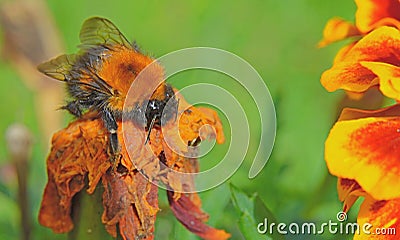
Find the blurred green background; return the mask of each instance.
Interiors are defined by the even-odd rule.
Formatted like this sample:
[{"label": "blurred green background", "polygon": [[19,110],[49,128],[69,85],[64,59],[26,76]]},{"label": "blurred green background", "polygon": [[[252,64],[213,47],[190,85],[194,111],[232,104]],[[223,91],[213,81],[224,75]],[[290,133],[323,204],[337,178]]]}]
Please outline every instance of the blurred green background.
[{"label": "blurred green background", "polygon": [[[118,1],[91,0],[83,1],[72,0],[68,1],[46,1],[67,53],[76,53],[79,42],[78,35],[83,21],[92,16],[103,16],[114,22],[129,40],[135,40],[145,52],[155,57],[183,48],[202,46],[220,48],[238,55],[247,61],[258,71],[268,86],[275,103],[277,118],[277,132],[274,150],[268,163],[260,175],[250,181],[247,177],[259,136],[259,123],[251,127],[252,139],[250,150],[244,163],[229,181],[248,194],[257,193],[280,222],[323,222],[336,219],[336,214],[341,208],[336,191],[336,178],[329,176],[323,157],[324,141],[337,114],[337,104],[343,93],[327,93],[319,83],[320,74],[331,65],[335,53],[343,43],[336,44],[320,50],[316,46],[321,37],[324,25],[329,18],[337,15],[353,22],[355,9],[354,1],[347,0],[330,1],[308,0],[286,1],[143,1],[122,0]],[[18,239],[20,235],[18,207],[15,200],[17,185],[11,169],[7,167],[9,160],[4,137],[7,127],[14,122],[23,122],[34,134],[33,152],[29,167],[29,201],[33,226],[32,239],[65,239],[65,235],[56,235],[37,223],[37,215],[42,193],[46,182],[45,159],[49,150],[46,142],[42,140],[34,107],[35,102],[32,91],[26,87],[10,61],[3,57],[0,63],[1,92],[0,147],[0,164],[2,168],[0,200],[0,239]],[[237,214],[231,202],[228,184],[224,184],[201,194],[204,210],[210,214],[209,224],[226,230],[233,235],[232,239],[244,239],[237,226]],[[197,82],[218,83],[234,93],[245,106],[248,118],[257,120],[257,109],[246,94],[240,94],[245,90],[221,74],[204,71],[189,71],[178,75],[172,81],[177,88]],[[160,192],[162,210],[157,217],[156,239],[197,239],[177,222],[168,208],[164,190]],[[214,149],[211,155],[202,160],[203,167],[212,166],[226,150],[229,142]],[[323,236],[312,236],[312,239],[338,239],[333,235],[327,234]],[[310,239],[310,236],[286,236],[287,239]],[[65,114],[65,126],[71,118]],[[354,213],[349,220],[355,221]],[[229,134],[229,125],[224,132]],[[0,1],[4,4],[10,1]]]}]

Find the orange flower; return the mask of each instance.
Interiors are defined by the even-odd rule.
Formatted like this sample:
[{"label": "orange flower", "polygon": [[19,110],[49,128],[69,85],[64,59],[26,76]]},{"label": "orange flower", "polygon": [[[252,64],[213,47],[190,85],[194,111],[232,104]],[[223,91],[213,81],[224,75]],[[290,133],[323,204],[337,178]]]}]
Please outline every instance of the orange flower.
[{"label": "orange flower", "polygon": [[386,200],[400,197],[400,163],[399,159],[400,153],[400,105],[396,105],[388,108],[375,111],[366,111],[351,109],[345,109],[342,113],[338,121],[331,130],[325,144],[325,158],[329,169],[332,174],[341,178],[353,179],[357,181],[361,188],[377,200]]},{"label": "orange flower", "polygon": [[[400,103],[387,108],[371,111],[352,109],[344,109],[338,120],[331,130],[325,144],[325,159],[330,173],[339,177],[337,186],[339,198],[344,204],[342,209],[347,212],[359,197],[364,197],[358,216],[358,225],[370,224],[369,228],[355,235],[353,239],[397,239],[394,231],[383,234],[379,230],[400,229],[400,110]],[[322,74],[321,83],[329,91],[343,89],[347,92],[361,94],[376,85],[384,95],[400,101],[400,2],[392,0],[356,0],[357,8],[355,25],[338,18],[332,19],[327,25],[324,31],[324,39],[320,42],[320,46],[350,37],[358,36],[355,41],[341,49],[335,58],[333,66]]]},{"label": "orange flower", "polygon": [[[356,24],[354,25],[339,18],[334,18],[329,21],[324,30],[323,39],[319,44],[321,47],[331,43],[337,41],[351,37],[357,37],[354,42],[342,48],[335,58],[333,66],[322,74],[321,81],[322,85],[329,91],[334,91],[338,89],[344,89],[352,96],[360,96],[352,93],[362,93],[366,91],[371,87],[379,85],[381,90],[386,90],[391,87],[387,85],[387,81],[382,81],[381,76],[363,62],[376,62],[390,64],[396,66],[400,66],[400,35],[399,31],[400,27],[400,2],[396,0],[356,0],[357,7],[356,18]],[[388,92],[384,91],[384,95]]]},{"label": "orange flower", "polygon": [[[108,149],[109,139],[108,131],[104,126],[102,119],[95,113],[91,112],[74,121],[67,127],[54,135],[52,141],[52,149],[47,160],[48,182],[43,197],[39,214],[39,222],[57,233],[69,232],[73,227],[71,216],[71,201],[75,194],[86,188],[87,193],[92,194],[101,179],[104,188],[103,199],[104,210],[102,220],[106,229],[113,237],[117,237],[117,230],[124,239],[153,239],[154,226],[156,215],[159,210],[158,205],[157,186],[145,178],[154,177],[153,181],[158,180],[169,186],[168,197],[171,208],[177,219],[187,228],[194,233],[205,239],[227,239],[230,235],[224,231],[210,227],[204,224],[208,217],[200,208],[201,202],[197,194],[193,193],[189,194],[179,193],[183,190],[194,189],[194,183],[192,179],[177,179],[162,170],[162,165],[166,164],[169,168],[182,172],[198,172],[197,160],[180,156],[169,149],[163,138],[163,131],[179,130],[180,135],[175,136],[185,140],[196,138],[215,137],[219,143],[224,141],[221,123],[217,115],[213,110],[191,107],[177,92],[176,96],[180,99],[179,103],[178,129],[169,129],[167,125],[163,129],[153,128],[148,143],[152,152],[147,151],[144,143],[138,139],[145,139],[146,132],[140,131],[130,131],[137,128],[133,122],[124,122],[124,132],[127,128],[135,137],[135,146],[127,148],[124,142],[123,131],[118,131],[118,139],[122,146],[120,163],[113,171]],[[215,129],[215,133],[206,131],[200,134],[199,130],[204,124],[209,124]],[[142,164],[143,168],[137,169],[130,156],[138,157],[137,164]],[[118,129],[122,129],[122,122],[118,122]],[[135,152],[128,154],[133,148]]]},{"label": "orange flower", "polygon": [[373,31],[352,46],[345,54],[340,55],[341,60],[336,60],[333,66],[322,74],[321,79],[322,85],[329,91],[334,91],[338,89],[342,89],[354,92],[364,92],[373,86],[381,84],[381,90],[388,87],[384,86],[388,81],[381,81],[379,75],[376,74],[375,71],[371,71],[369,65],[365,64],[365,62],[380,62],[400,66],[400,31],[391,27],[382,27]]},{"label": "orange flower", "polygon": [[[400,225],[400,175],[400,105],[398,104],[387,108],[374,111],[367,111],[352,109],[344,109],[338,121],[331,130],[325,145],[325,157],[329,171],[334,175],[339,177],[338,184],[339,199],[344,203],[343,210],[347,212],[357,199],[361,196],[365,197],[358,216],[358,222],[361,227],[365,222],[372,225],[370,232],[375,233],[382,228],[395,228],[399,229]],[[374,237],[374,239],[396,239],[395,235]],[[355,235],[355,239],[365,239],[366,233],[361,230],[361,235]]]}]

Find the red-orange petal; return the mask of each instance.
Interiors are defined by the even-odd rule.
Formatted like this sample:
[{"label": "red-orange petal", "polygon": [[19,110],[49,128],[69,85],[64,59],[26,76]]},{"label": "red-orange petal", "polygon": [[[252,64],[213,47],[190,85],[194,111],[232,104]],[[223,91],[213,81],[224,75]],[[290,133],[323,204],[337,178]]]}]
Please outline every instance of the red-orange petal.
[{"label": "red-orange petal", "polygon": [[400,4],[398,0],[355,0],[357,5],[356,18],[356,25],[358,29],[362,32],[366,33],[379,26],[385,26],[383,25],[392,26],[400,27],[399,19],[400,21]]},{"label": "red-orange petal", "polygon": [[227,239],[231,236],[223,230],[215,229],[203,223],[208,218],[206,214],[202,212],[198,205],[193,202],[188,194],[182,194],[179,199],[174,199],[174,193],[168,190],[168,198],[171,209],[178,220],[190,231],[204,239],[213,240],[222,240]]},{"label": "red-orange petal", "polygon": [[369,88],[379,83],[376,75],[371,71],[360,64],[361,61],[382,62],[400,66],[400,31],[391,27],[380,27],[364,37],[353,46],[340,60],[336,61],[333,66],[322,74],[321,79],[322,85],[329,91],[334,91],[338,89],[342,89],[355,92],[364,92]]},{"label": "red-orange petal", "polygon": [[329,169],[332,174],[342,178],[355,179],[365,191],[376,199],[380,200],[396,198],[400,197],[400,117],[369,117],[352,120],[338,121],[332,129],[325,143],[325,158]]},{"label": "red-orange petal", "polygon": [[345,39],[349,37],[356,36],[361,34],[355,26],[349,22],[337,17],[330,19],[327,23],[323,31],[323,39],[319,42],[318,47],[323,47],[331,43]]},{"label": "red-orange petal", "polygon": [[339,178],[337,183],[338,195],[340,201],[344,203],[343,207],[343,211],[346,212],[348,211],[359,197],[364,195],[364,192],[360,185],[355,181],[350,179],[343,178]]},{"label": "red-orange petal", "polygon": [[398,100],[400,100],[400,68],[396,66],[389,64],[377,62],[361,62],[361,65],[369,69],[370,70],[379,77],[380,89],[385,96]]},{"label": "red-orange petal", "polygon": [[386,201],[382,200],[378,201],[367,195],[366,197],[360,208],[360,209],[357,221],[359,225],[360,229],[360,234],[354,234],[354,240],[368,239],[383,240],[394,240],[399,238],[398,232],[400,228],[400,199],[395,199]]}]

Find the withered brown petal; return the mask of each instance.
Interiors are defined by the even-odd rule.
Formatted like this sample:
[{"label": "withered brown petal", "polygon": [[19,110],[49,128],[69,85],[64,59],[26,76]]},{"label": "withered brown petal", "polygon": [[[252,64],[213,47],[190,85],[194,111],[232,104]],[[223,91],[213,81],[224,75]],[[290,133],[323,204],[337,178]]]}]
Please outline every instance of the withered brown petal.
[{"label": "withered brown petal", "polygon": [[138,172],[132,172],[124,175],[118,174],[112,174],[108,173],[102,178],[105,189],[103,196],[104,212],[102,218],[107,230],[112,236],[116,237],[117,225],[119,222],[119,230],[123,239],[135,239],[138,237],[141,239],[153,239],[154,225],[158,208],[157,186],[150,183]]},{"label": "withered brown petal", "polygon": [[[105,225],[107,230],[112,236],[116,237],[117,233],[117,223],[121,237],[125,240],[130,239],[153,239],[154,226],[157,212],[158,212],[158,188],[134,168],[126,149],[123,136],[122,131],[118,133],[118,138],[121,144],[121,165],[127,170],[121,173],[119,172],[107,172],[102,178],[103,185],[105,189],[103,196],[103,200],[104,210],[102,220]],[[137,147],[138,151],[134,153],[140,159],[142,158],[141,154],[146,154],[148,151],[141,151]],[[126,123],[132,128],[131,123]],[[118,126],[122,128],[121,122]]]},{"label": "withered brown petal", "polygon": [[68,232],[74,227],[70,215],[72,197],[78,192],[82,190],[85,185],[84,177],[89,170],[89,191],[93,191],[99,180],[101,175],[109,168],[109,158],[104,146],[107,140],[105,136],[106,134],[102,123],[100,119],[92,119],[90,115],[86,115],[82,119],[74,121],[65,128],[54,134],[52,141],[52,148],[47,160],[48,183],[45,189],[39,213],[39,222],[44,226],[51,228],[54,232],[59,233]]},{"label": "withered brown petal", "polygon": [[[67,204],[60,207],[61,197],[58,192],[57,186],[55,182],[54,177],[51,173],[49,173],[48,180],[44,193],[40,209],[39,216],[39,223],[44,226],[51,228],[54,232],[59,233],[63,233],[72,230],[73,226],[72,220],[70,216],[71,209],[71,205]],[[81,184],[81,189],[83,188],[84,184]],[[79,191],[79,186],[77,190]]]},{"label": "withered brown petal", "polygon": [[204,223],[208,218],[207,214],[206,214],[191,200],[190,195],[192,194],[181,194],[179,199],[174,199],[174,192],[168,191],[167,193],[170,206],[174,214],[179,221],[190,231],[204,239],[213,240],[220,240],[227,239],[231,236],[223,230],[216,229],[209,226]]}]

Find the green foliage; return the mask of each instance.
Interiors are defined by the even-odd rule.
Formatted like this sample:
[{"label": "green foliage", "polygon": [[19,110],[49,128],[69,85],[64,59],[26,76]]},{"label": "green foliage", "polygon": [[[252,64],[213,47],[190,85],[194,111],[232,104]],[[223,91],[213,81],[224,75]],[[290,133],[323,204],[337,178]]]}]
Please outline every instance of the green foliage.
[{"label": "green foliage", "polygon": [[[234,205],[237,211],[239,216],[238,221],[239,227],[245,239],[255,239],[253,240],[262,239],[274,239],[269,235],[264,236],[257,232],[257,228],[258,224],[263,222],[257,221],[255,215],[255,203],[257,198],[257,194],[255,193],[250,197],[236,187],[232,184],[230,185],[231,193],[231,198]],[[266,209],[268,213],[271,213],[265,205],[264,205],[263,209]],[[272,214],[268,215],[272,216]]]}]

